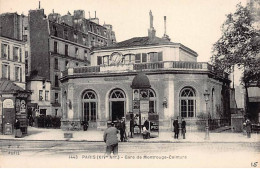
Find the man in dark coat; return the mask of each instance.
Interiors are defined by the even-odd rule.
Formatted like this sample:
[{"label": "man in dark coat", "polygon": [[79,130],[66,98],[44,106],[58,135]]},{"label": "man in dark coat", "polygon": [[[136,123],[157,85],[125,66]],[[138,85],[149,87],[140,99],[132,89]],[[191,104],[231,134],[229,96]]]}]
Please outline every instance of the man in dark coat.
[{"label": "man in dark coat", "polygon": [[119,127],[120,131],[120,138],[121,142],[125,142],[124,141],[126,137],[125,136],[125,129],[126,127],[124,118],[122,118],[120,122],[120,129]]},{"label": "man in dark coat", "polygon": [[144,123],[144,127],[146,127],[146,130],[149,130],[149,121],[146,119]]},{"label": "man in dark coat", "polygon": [[183,139],[185,139],[186,127],[186,120],[185,122],[184,118],[182,118],[182,122],[181,125],[182,131]]},{"label": "man in dark coat", "polygon": [[106,144],[106,153],[107,155],[111,155],[112,150],[113,152],[113,154],[116,155],[118,154],[118,139],[117,135],[118,131],[114,126],[114,123],[110,122],[108,122],[108,127],[104,132],[104,137],[103,135],[104,141]]},{"label": "man in dark coat", "polygon": [[250,138],[251,138],[251,127],[252,125],[250,120],[248,118],[246,121],[246,127],[247,137]]},{"label": "man in dark coat", "polygon": [[17,119],[16,119],[14,124],[15,134],[15,138],[21,138],[22,134],[20,128],[20,121]]},{"label": "man in dark coat", "polygon": [[178,121],[176,118],[173,123],[174,131],[174,138],[177,139],[178,139],[179,131],[179,126]]},{"label": "man in dark coat", "polygon": [[131,138],[133,138],[134,128],[135,124],[134,123],[134,119],[133,116],[130,120],[130,128]]}]

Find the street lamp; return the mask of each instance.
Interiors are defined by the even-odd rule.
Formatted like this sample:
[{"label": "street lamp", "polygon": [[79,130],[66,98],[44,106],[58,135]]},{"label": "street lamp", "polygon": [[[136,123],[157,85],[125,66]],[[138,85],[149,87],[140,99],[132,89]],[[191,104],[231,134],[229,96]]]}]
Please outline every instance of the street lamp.
[{"label": "street lamp", "polygon": [[204,96],[206,104],[206,117],[207,115],[206,122],[206,126],[205,130],[206,132],[205,136],[205,140],[209,140],[209,125],[208,118],[209,120],[208,115],[208,106],[207,106],[209,99],[209,97],[210,93],[209,95],[208,90],[205,90]]}]

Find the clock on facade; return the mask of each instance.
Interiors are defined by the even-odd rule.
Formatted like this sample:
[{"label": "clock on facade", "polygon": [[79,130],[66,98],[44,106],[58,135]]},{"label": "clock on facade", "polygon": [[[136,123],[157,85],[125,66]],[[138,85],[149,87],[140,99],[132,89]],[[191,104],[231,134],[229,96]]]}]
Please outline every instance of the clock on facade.
[{"label": "clock on facade", "polygon": [[121,63],[123,62],[123,58],[121,53],[117,52],[113,52],[110,56],[110,60],[112,64],[116,64]]}]

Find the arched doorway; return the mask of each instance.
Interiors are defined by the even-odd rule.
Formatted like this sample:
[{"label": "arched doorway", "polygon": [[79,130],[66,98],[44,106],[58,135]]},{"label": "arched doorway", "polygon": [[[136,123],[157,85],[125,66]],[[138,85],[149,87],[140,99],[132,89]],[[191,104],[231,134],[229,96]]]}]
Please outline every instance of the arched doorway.
[{"label": "arched doorway", "polygon": [[82,100],[83,114],[82,119],[83,121],[87,121],[89,124],[89,128],[97,128],[97,122],[96,124],[97,118],[97,97],[96,93],[92,90],[88,90],[83,93]]},{"label": "arched doorway", "polygon": [[112,90],[109,96],[109,100],[110,112],[109,118],[113,120],[111,121],[114,121],[118,119],[120,119],[125,116],[125,111],[126,99],[125,94],[122,90],[118,89],[113,89],[115,90]]}]

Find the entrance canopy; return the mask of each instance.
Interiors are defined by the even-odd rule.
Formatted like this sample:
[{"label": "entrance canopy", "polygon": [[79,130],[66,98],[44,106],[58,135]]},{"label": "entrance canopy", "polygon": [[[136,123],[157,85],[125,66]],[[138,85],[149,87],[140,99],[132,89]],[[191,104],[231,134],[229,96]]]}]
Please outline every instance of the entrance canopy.
[{"label": "entrance canopy", "polygon": [[137,74],[134,78],[132,82],[131,88],[134,89],[147,89],[151,87],[150,82],[147,76],[142,72],[141,72]]}]

